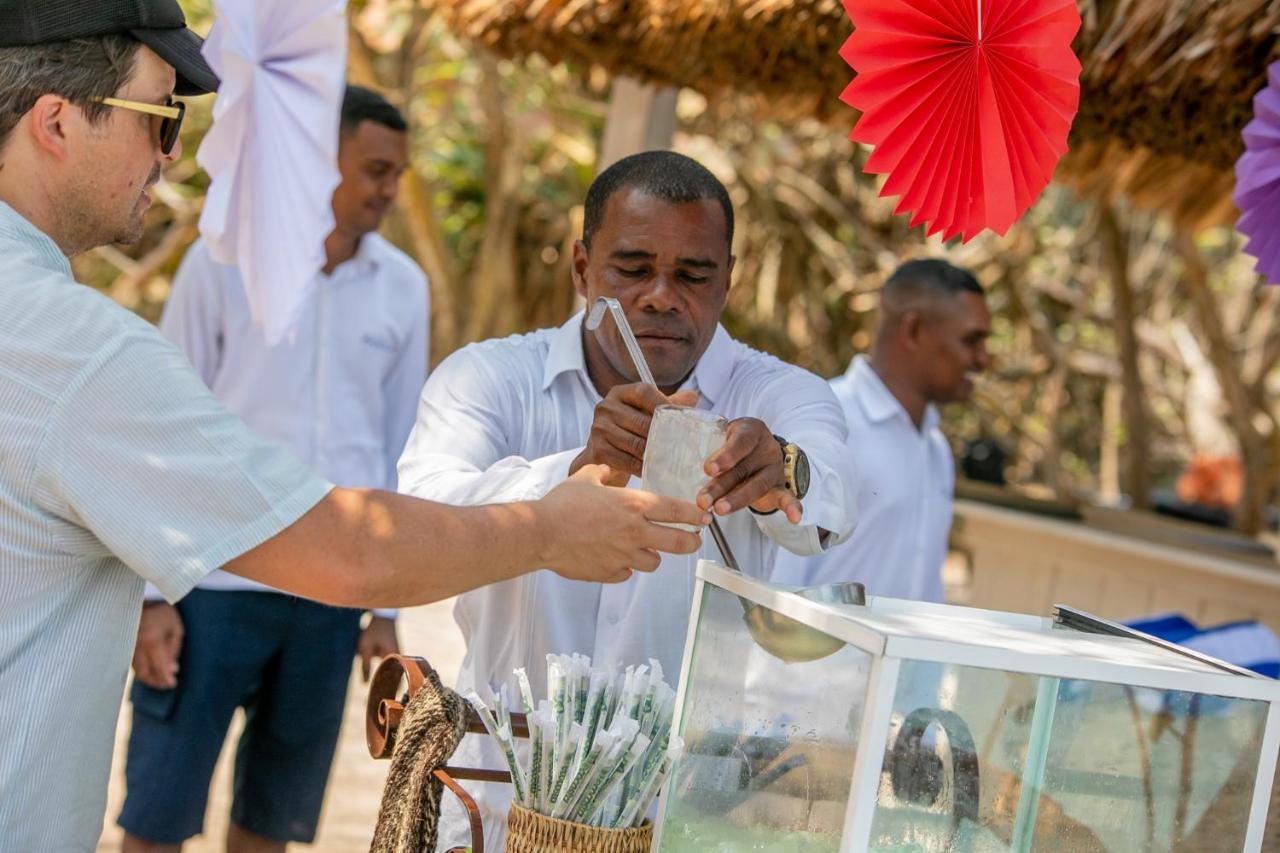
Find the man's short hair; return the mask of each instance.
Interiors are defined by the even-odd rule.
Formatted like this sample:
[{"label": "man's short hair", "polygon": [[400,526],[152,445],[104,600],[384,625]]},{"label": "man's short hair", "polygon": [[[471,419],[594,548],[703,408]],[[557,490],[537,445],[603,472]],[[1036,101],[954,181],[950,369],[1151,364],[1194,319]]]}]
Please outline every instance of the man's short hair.
[{"label": "man's short hair", "polygon": [[693,202],[705,199],[717,202],[724,212],[727,244],[732,245],[734,226],[733,208],[726,188],[711,172],[692,158],[670,151],[657,150],[639,153],[619,160],[597,176],[588,190],[585,203],[583,241],[589,249],[593,236],[602,223],[609,199],[621,189],[634,189],[659,200],[677,204]]},{"label": "man's short hair", "polygon": [[47,94],[55,94],[65,98],[82,109],[90,123],[98,123],[106,117],[109,108],[96,100],[114,95],[131,80],[141,42],[127,35],[105,35],[30,46],[0,47],[0,150],[4,146],[21,117],[31,110],[37,100]]},{"label": "man's short hair", "polygon": [[907,298],[934,295],[954,296],[967,292],[983,296],[984,292],[980,284],[970,272],[940,259],[918,259],[901,264],[892,274],[883,287],[882,300],[891,300],[897,297]]},{"label": "man's short hair", "polygon": [[402,133],[407,131],[407,124],[401,112],[379,93],[365,87],[347,84],[340,112],[340,131],[344,134],[355,131],[362,122],[370,121]]}]

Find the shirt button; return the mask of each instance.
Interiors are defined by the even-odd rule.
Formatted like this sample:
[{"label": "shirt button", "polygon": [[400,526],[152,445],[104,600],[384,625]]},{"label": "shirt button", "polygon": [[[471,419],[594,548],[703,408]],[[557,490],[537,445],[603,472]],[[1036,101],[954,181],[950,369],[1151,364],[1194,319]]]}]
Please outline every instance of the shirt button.
[{"label": "shirt button", "polygon": [[615,611],[609,613],[608,617],[608,622],[612,625],[617,625],[620,620],[620,615]]}]

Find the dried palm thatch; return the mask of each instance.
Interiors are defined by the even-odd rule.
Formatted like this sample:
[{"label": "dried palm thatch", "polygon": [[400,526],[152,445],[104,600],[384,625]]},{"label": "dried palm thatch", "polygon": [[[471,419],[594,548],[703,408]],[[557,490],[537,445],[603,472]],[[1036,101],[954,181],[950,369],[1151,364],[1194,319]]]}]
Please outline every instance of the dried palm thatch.
[{"label": "dried palm thatch", "polygon": [[600,65],[610,71],[655,83],[684,86],[709,94],[729,90],[767,95],[777,107],[825,116],[842,109],[835,97],[848,81],[849,69],[836,52],[852,30],[839,0],[427,0],[442,13],[457,35],[477,41],[509,59],[538,53],[552,62],[566,62],[582,66]]},{"label": "dried palm thatch", "polygon": [[[1079,0],[1084,24],[1074,46],[1083,63],[1081,108],[1072,133],[1073,153],[1065,160],[1060,178],[1081,186],[1104,174],[1108,189],[1124,192],[1140,204],[1171,211],[1186,223],[1200,225],[1231,220],[1229,172],[1241,150],[1240,132],[1251,114],[1251,96],[1264,85],[1266,64],[1280,57],[1280,0]],[[689,87],[709,95],[727,91],[759,95],[770,112],[777,116],[812,115],[850,125],[853,117],[837,100],[851,73],[837,52],[852,28],[838,0],[425,0],[437,9],[455,32],[512,59],[538,53],[551,61],[593,66],[656,83]]]},{"label": "dried palm thatch", "polygon": [[1131,147],[1115,138],[1102,141],[1075,141],[1071,150],[1061,162],[1055,175],[1056,181],[1073,187],[1086,197],[1113,200],[1121,196],[1142,209],[1164,212],[1180,225],[1193,230],[1232,223],[1238,215],[1231,196],[1235,181],[1233,170],[1173,154],[1159,155],[1144,146]]},{"label": "dried palm thatch", "polygon": [[1058,179],[1088,191],[1123,193],[1139,206],[1166,211],[1182,224],[1197,227],[1233,222],[1236,212],[1229,196],[1234,183],[1233,166],[1243,150],[1241,132],[1252,115],[1252,96],[1266,84],[1266,65],[1280,57],[1280,3],[1275,0],[1080,0],[1084,25],[1075,47],[1083,63],[1081,107],[1073,131],[1073,151],[1059,168]]}]

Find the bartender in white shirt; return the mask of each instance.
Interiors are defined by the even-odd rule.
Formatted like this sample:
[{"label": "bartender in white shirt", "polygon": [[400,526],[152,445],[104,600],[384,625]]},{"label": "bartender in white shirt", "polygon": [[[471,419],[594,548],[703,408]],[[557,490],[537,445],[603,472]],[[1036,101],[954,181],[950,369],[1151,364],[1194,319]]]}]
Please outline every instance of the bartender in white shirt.
[{"label": "bartender in white shirt", "polygon": [[939,259],[906,262],[893,273],[882,290],[879,322],[870,359],[858,355],[847,372],[830,383],[844,410],[849,424],[848,454],[857,470],[856,499],[857,529],[846,542],[817,556],[779,555],[773,579],[782,583],[808,585],[850,580],[865,583],[869,594],[939,602],[944,598],[941,577],[951,522],[955,463],[949,446],[939,427],[938,405],[966,400],[972,391],[972,377],[990,364],[986,344],[992,327],[982,288],[970,273]]},{"label": "bartender in white shirt", "polygon": [[[581,313],[560,327],[468,346],[441,363],[424,388],[415,425],[399,467],[402,492],[460,504],[521,499],[543,494],[585,463],[606,463],[637,484],[652,410],[668,401],[695,405],[731,420],[726,445],[707,461],[712,479],[699,502],[715,510],[744,573],[767,578],[779,545],[810,555],[846,538],[853,526],[850,459],[843,449],[847,430],[838,404],[822,379],[734,341],[718,323],[730,286],[733,210],[724,186],[695,160],[670,152],[648,152],[623,159],[602,173],[587,192],[583,238],[574,249],[573,277],[576,289],[588,302],[606,295],[619,299],[662,391],[641,384],[614,324],[606,319],[603,338],[584,331]],[[565,582],[545,572],[514,582],[496,584],[459,598],[454,614],[468,645],[458,684],[460,692],[508,681],[516,667],[527,667],[535,695],[544,694],[546,653],[584,653],[600,664],[634,664],[657,658],[673,684],[678,675],[694,584],[695,557],[664,555],[656,573],[608,588],[596,583]],[[509,788],[477,784],[488,850],[502,850]],[[502,767],[501,758],[485,738],[467,737],[453,760],[457,765]],[[440,849],[468,844],[466,816],[446,799]],[[708,538],[700,556],[719,559]]]}]

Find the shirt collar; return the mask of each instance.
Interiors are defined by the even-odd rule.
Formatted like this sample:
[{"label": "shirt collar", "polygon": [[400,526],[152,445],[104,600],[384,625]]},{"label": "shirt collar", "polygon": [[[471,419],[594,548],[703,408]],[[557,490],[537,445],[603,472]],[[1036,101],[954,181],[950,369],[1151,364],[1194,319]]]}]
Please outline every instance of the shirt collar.
[{"label": "shirt collar", "polygon": [[338,265],[329,278],[352,272],[363,275],[375,273],[381,260],[380,253],[380,246],[376,245],[379,236],[374,232],[369,232],[361,237],[357,245],[356,251],[350,258]]},{"label": "shirt collar", "polygon": [[699,408],[713,407],[717,402],[722,400],[733,370],[737,349],[726,330],[718,323],[713,338],[694,369],[692,378],[694,387],[699,393]]},{"label": "shirt collar", "polygon": [[[866,357],[860,355],[855,357],[846,374],[851,378],[855,398],[869,419],[874,423],[881,423],[900,416],[906,424],[914,427],[909,414],[875,371]],[[932,404],[927,404],[920,430],[921,434],[930,432],[939,424],[939,416],[936,407]]]},{"label": "shirt collar", "polygon": [[581,340],[583,319],[586,311],[580,311],[553,332],[546,363],[544,367],[543,390],[547,389],[561,373],[579,371],[590,385],[590,381],[587,375],[584,352]]},{"label": "shirt collar", "polygon": [[381,262],[380,243],[380,236],[375,232],[370,232],[362,236],[357,246],[357,250],[350,261],[376,269]]},{"label": "shirt collar", "polygon": [[[692,387],[699,392],[699,407],[710,405],[721,399],[731,376],[735,357],[733,341],[722,326],[717,325],[712,341],[695,367],[691,377],[684,387]],[[592,386],[587,372],[582,342],[584,311],[580,311],[553,332],[544,371],[542,388],[546,390],[559,375],[566,372],[580,372],[587,385]]]},{"label": "shirt collar", "polygon": [[69,261],[52,239],[5,202],[0,201],[0,240],[7,240],[20,243],[31,250],[38,265],[51,271],[63,274],[69,278],[73,277]]}]

